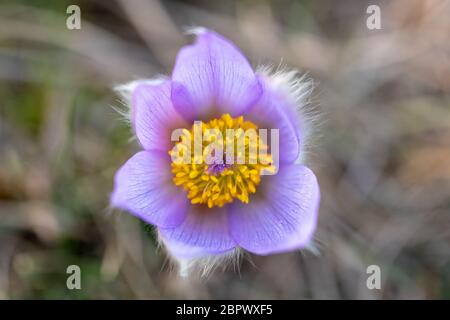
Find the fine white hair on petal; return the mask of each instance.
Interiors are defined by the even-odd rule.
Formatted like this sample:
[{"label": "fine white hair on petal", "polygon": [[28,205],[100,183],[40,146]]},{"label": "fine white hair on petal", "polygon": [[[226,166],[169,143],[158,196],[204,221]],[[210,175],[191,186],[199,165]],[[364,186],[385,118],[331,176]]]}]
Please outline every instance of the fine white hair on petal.
[{"label": "fine white hair on petal", "polygon": [[299,71],[295,69],[290,69],[280,64],[278,67],[270,66],[258,66],[257,73],[263,76],[266,80],[269,86],[274,90],[281,93],[287,100],[289,105],[293,108],[296,115],[299,126],[302,139],[302,149],[296,163],[305,163],[307,156],[313,144],[311,140],[316,140],[319,123],[320,115],[314,108],[311,101],[311,97],[315,84],[313,80],[308,78],[307,74],[303,74]]},{"label": "fine white hair on petal", "polygon": [[319,256],[320,254],[320,249],[318,247],[317,243],[313,240],[303,248],[303,249],[308,251],[312,253],[316,256]]},{"label": "fine white hair on petal", "polygon": [[206,278],[214,271],[219,268],[225,270],[232,267],[234,270],[239,272],[240,263],[242,258],[245,253],[242,249],[237,247],[234,249],[222,254],[213,254],[190,259],[177,257],[171,253],[165,245],[161,237],[158,232],[158,247],[164,250],[167,254],[170,262],[172,262],[172,268],[176,270],[180,277],[188,277],[196,275],[202,278]]},{"label": "fine white hair on petal", "polygon": [[202,34],[209,30],[209,29],[206,28],[201,26],[191,26],[187,27],[184,27],[183,30],[184,34],[189,35],[193,35],[197,36]]},{"label": "fine white hair on petal", "polygon": [[116,85],[113,90],[120,96],[121,107],[113,107],[113,109],[121,115],[127,122],[131,122],[131,103],[132,95],[137,86],[142,84],[155,85],[160,84],[168,79],[166,76],[161,76],[151,79],[141,79],[135,80],[124,84]]},{"label": "fine white hair on petal", "polygon": [[201,277],[208,277],[212,272],[218,268],[225,270],[232,265],[234,269],[239,269],[240,262],[243,252],[241,249],[237,248],[229,252],[222,254],[215,255],[211,255],[195,259],[177,259],[174,257],[171,258],[178,264],[178,274],[182,277],[187,277],[195,274]]}]

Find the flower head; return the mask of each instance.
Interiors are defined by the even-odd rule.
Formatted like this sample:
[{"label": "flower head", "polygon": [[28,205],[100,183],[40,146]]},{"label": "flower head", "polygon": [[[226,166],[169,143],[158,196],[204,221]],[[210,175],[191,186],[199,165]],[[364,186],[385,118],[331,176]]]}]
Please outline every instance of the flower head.
[{"label": "flower head", "polygon": [[318,183],[312,171],[298,162],[304,152],[307,120],[296,112],[295,92],[289,91],[290,74],[284,82],[279,74],[274,77],[255,72],[242,54],[230,41],[209,30],[200,30],[196,42],[180,49],[171,78],[149,81],[137,81],[122,87],[130,100],[130,121],[143,150],[131,157],[117,172],[111,200],[112,205],[126,210],[157,228],[161,242],[173,258],[182,263],[182,271],[198,262],[218,261],[223,257],[228,257],[242,249],[260,255],[284,252],[304,247],[311,241],[316,225],[320,195]]}]

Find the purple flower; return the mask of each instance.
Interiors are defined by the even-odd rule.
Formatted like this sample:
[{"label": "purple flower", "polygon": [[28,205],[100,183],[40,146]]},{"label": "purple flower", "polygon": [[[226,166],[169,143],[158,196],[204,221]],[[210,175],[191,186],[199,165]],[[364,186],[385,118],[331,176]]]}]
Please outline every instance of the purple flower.
[{"label": "purple flower", "polygon": [[[200,30],[194,44],[183,47],[179,52],[171,78],[147,81],[137,81],[121,88],[128,94],[131,106],[130,118],[132,127],[143,149],[128,160],[117,172],[111,202],[113,206],[126,210],[148,223],[156,226],[161,241],[171,256],[186,265],[196,261],[209,261],[236,253],[239,248],[261,255],[284,252],[305,247],[311,241],[316,225],[320,196],[319,187],[315,176],[309,168],[298,163],[303,156],[308,123],[306,118],[294,110],[298,104],[297,98],[301,97],[301,84],[294,79],[292,73],[270,76],[264,73],[256,73],[242,54],[230,41],[209,30]],[[175,147],[182,147],[184,142],[172,142],[171,137],[173,130],[182,128],[186,134],[193,132],[194,121],[201,121],[205,126],[223,131],[230,128],[262,128],[279,130],[278,163],[274,163],[270,153],[274,147],[270,144],[265,146],[269,151],[268,159],[273,161],[268,165],[229,164],[221,162],[221,156],[213,164],[175,164],[169,153]],[[272,175],[262,175],[260,170],[274,168],[278,171]]]}]

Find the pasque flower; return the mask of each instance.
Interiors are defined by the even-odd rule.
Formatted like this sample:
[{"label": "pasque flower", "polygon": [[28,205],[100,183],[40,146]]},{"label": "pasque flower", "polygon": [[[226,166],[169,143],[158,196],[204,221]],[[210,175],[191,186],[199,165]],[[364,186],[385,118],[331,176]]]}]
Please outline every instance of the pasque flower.
[{"label": "pasque flower", "polygon": [[[307,117],[298,112],[298,98],[301,93],[301,84],[293,78],[294,73],[278,73],[272,76],[264,72],[255,72],[241,52],[228,40],[212,31],[201,29],[196,31],[196,42],[180,49],[171,77],[154,80],[140,80],[119,88],[129,100],[131,125],[143,149],[130,158],[117,172],[111,200],[112,205],[125,210],[157,228],[159,239],[170,255],[181,264],[183,273],[192,265],[218,261],[223,257],[229,257],[242,249],[255,254],[264,255],[289,251],[302,248],[309,244],[315,231],[320,197],[319,187],[314,173],[298,161],[303,157],[308,124]],[[256,144],[266,151],[265,157],[266,163],[230,163],[221,161],[203,162],[204,153],[188,156],[191,162],[181,163],[174,161],[173,153],[180,149],[188,150],[197,125],[203,133],[208,128],[224,133],[227,129],[278,129],[277,162],[274,158],[275,142],[264,143],[259,137]],[[174,129],[182,129],[182,134],[177,141],[172,141]],[[251,147],[248,138],[245,142],[245,151]],[[223,147],[231,141],[224,139]],[[263,174],[264,170],[272,174]]]}]

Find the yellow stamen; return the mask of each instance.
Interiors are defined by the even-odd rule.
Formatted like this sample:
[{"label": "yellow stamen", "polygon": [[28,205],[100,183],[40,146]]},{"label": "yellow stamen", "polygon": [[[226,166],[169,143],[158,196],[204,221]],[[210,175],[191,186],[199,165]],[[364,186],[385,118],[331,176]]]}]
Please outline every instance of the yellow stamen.
[{"label": "yellow stamen", "polygon": [[[214,119],[206,123],[195,123],[190,130],[184,129],[180,140],[169,153],[172,157],[172,165],[173,181],[176,186],[181,186],[187,191],[187,195],[192,204],[203,204],[211,208],[215,206],[220,207],[237,199],[245,203],[249,203],[249,195],[255,193],[261,180],[261,170],[272,172],[275,168],[271,156],[267,151],[269,147],[262,141],[257,133],[258,127],[250,121],[246,121],[242,116],[234,118],[227,113],[218,118]],[[194,149],[194,130],[201,130],[202,137],[201,154],[196,153]],[[223,150],[223,159],[215,164],[208,160],[215,155],[212,146],[212,142]],[[235,130],[232,135],[227,129]],[[251,131],[254,135],[246,134]],[[233,159],[231,163],[228,159]],[[182,161],[187,159],[191,161]]]}]

